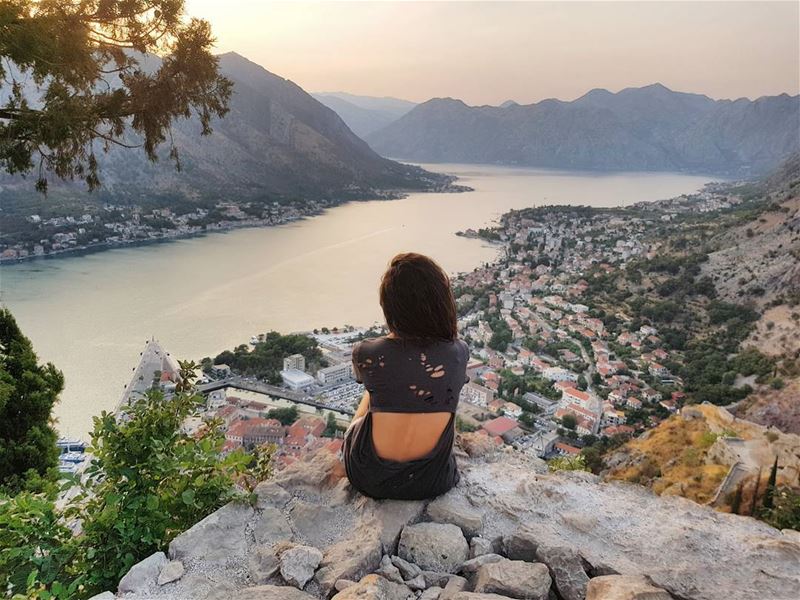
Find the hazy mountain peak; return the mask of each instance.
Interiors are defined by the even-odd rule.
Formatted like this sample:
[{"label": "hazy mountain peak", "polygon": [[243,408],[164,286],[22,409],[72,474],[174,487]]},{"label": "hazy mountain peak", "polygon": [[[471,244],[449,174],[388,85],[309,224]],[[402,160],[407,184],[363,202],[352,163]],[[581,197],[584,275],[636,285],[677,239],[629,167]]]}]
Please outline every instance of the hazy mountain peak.
[{"label": "hazy mountain peak", "polygon": [[714,100],[704,95],[672,91],[660,82],[638,88],[627,88],[615,93],[599,87],[570,102],[548,100],[510,110],[493,106],[471,107],[453,98],[436,98],[419,105],[405,117],[366,137],[374,149],[386,155],[421,162],[480,162],[557,168],[607,170],[684,170],[724,174],[747,174],[769,170],[800,145],[797,135],[797,124],[800,119],[800,97],[774,96],[756,100]]}]

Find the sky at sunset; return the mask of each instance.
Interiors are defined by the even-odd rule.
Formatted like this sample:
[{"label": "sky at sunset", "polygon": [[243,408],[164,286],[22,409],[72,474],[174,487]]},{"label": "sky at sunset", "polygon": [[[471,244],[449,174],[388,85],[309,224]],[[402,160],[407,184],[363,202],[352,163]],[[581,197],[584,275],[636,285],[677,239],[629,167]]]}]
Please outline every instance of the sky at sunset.
[{"label": "sky at sunset", "polygon": [[262,0],[187,0],[187,14],[208,19],[218,40],[218,52],[235,51],[311,91],[338,91],[377,96],[393,96],[421,102],[432,97],[457,97],[470,104],[498,104],[509,99],[525,104],[552,97],[570,100],[593,88],[619,89],[659,82],[674,90],[703,93],[715,98],[757,97],[782,93],[800,94],[800,2],[378,2],[274,2]]}]

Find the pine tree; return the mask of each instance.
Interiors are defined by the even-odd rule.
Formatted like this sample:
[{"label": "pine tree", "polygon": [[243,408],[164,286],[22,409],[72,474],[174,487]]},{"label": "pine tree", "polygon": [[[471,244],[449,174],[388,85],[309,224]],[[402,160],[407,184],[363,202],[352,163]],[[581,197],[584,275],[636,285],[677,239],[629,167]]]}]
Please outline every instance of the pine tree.
[{"label": "pine tree", "polygon": [[30,342],[22,333],[8,309],[0,309],[0,489],[13,493],[22,488],[28,476],[34,473],[44,475],[57,464],[56,434],[52,426],[51,411],[63,387],[63,375],[52,364],[40,365]]},{"label": "pine tree", "polygon": [[741,508],[741,505],[743,493],[743,482],[740,482],[735,491],[731,506],[731,513],[738,515]]},{"label": "pine tree", "polygon": [[763,508],[768,510],[773,508],[774,504],[774,495],[776,487],[778,464],[778,459],[776,457],[771,470],[763,501]]},{"label": "pine tree", "polygon": [[[233,84],[218,73],[218,59],[211,54],[213,37],[207,21],[185,18],[183,0],[139,0],[122,2],[13,0],[0,3],[0,74],[4,92],[0,107],[0,171],[24,174],[36,171],[36,188],[43,193],[47,188],[47,172],[66,179],[82,178],[90,190],[100,185],[96,149],[113,145],[142,148],[150,161],[157,159],[157,146],[170,140],[170,155],[179,167],[177,147],[172,142],[171,125],[176,119],[197,115],[202,135],[211,133],[211,118],[225,115]],[[139,62],[160,55],[158,69],[150,70]]]},{"label": "pine tree", "polygon": [[752,499],[751,501],[750,514],[752,516],[756,516],[756,509],[761,476],[761,470],[760,467],[755,481]]}]

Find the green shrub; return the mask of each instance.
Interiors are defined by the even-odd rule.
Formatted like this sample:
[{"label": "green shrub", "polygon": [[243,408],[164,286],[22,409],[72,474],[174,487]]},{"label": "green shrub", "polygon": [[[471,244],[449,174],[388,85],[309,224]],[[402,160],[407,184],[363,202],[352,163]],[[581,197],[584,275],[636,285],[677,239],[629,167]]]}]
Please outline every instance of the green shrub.
[{"label": "green shrub", "polygon": [[[95,418],[90,451],[94,455],[81,491],[62,512],[53,507],[52,496],[23,494],[0,505],[0,586],[24,597],[65,600],[85,597],[114,587],[132,565],[159,550],[164,550],[174,537],[232,499],[247,499],[246,494],[235,487],[234,482],[241,480],[254,484],[257,478],[270,476],[269,460],[271,453],[259,457],[254,474],[246,469],[254,459],[241,451],[220,455],[224,439],[216,422],[209,422],[198,437],[187,435],[181,427],[186,418],[195,413],[202,400],[192,389],[195,363],[181,363],[181,380],[174,396],[166,398],[160,390],[152,390],[130,407],[123,419],[105,412]],[[81,535],[72,537],[63,522],[81,524]]]},{"label": "green shrub", "polygon": [[550,472],[565,471],[590,471],[589,467],[587,466],[585,457],[581,454],[564,456],[554,458],[548,461],[548,468]]}]

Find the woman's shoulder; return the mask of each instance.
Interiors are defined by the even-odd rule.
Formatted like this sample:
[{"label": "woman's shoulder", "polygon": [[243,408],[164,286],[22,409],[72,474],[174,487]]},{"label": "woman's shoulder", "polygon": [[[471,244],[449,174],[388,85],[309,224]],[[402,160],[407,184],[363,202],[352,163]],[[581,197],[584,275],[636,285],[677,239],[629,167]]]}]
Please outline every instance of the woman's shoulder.
[{"label": "woman's shoulder", "polygon": [[362,339],[353,346],[353,356],[367,355],[385,348],[388,342],[387,338],[384,336],[379,337],[370,337]]}]

